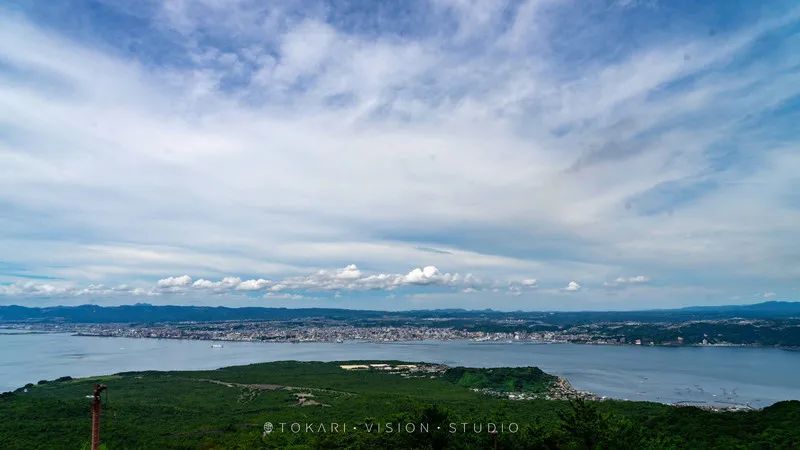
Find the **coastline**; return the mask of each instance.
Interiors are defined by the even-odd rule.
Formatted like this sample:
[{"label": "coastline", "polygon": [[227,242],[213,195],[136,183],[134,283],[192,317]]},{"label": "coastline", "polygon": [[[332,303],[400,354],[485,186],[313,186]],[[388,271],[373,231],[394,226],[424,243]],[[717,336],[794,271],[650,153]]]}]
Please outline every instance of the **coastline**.
[{"label": "coastline", "polygon": [[[85,377],[97,374],[145,370],[209,370],[234,365],[286,360],[326,361],[381,358],[414,361],[428,361],[455,366],[502,367],[538,366],[547,372],[567,379],[579,389],[612,399],[672,404],[701,400],[693,405],[709,408],[729,408],[731,404],[764,407],[783,400],[800,399],[800,384],[780,374],[800,371],[800,361],[795,356],[772,348],[723,347],[701,353],[699,348],[638,349],[634,346],[589,346],[565,343],[558,345],[521,342],[510,344],[503,342],[439,341],[369,342],[364,341],[291,343],[285,342],[219,341],[179,339],[137,338],[102,339],[92,336],[74,336],[68,333],[38,333],[30,335],[6,334],[0,352],[0,377],[5,379],[1,390],[10,390],[33,380],[58,378],[62,376]],[[775,370],[767,374],[749,369],[753,364],[770,366]]]},{"label": "coastline", "polygon": [[87,326],[93,326],[97,324],[76,324],[59,329],[52,329],[51,325],[37,328],[35,324],[0,323],[0,330],[25,330],[14,334],[67,333],[74,336],[85,337],[101,337],[147,339],[164,339],[219,342],[310,343],[334,343],[353,342],[386,343],[433,342],[445,342],[462,341],[480,344],[523,344],[534,345],[567,344],[594,346],[648,347],[667,348],[772,348],[789,351],[800,351],[800,346],[772,345],[756,343],[740,343],[724,342],[703,344],[699,343],[678,343],[672,342],[639,344],[632,342],[603,342],[580,340],[558,339],[509,339],[505,336],[494,339],[467,337],[457,335],[452,337],[387,339],[383,338],[374,339],[366,338],[337,338],[333,339],[319,338],[287,338],[255,339],[246,337],[224,336],[205,336],[196,334],[176,335],[165,334],[153,335],[140,335],[116,332],[102,332],[80,331],[75,330]]}]

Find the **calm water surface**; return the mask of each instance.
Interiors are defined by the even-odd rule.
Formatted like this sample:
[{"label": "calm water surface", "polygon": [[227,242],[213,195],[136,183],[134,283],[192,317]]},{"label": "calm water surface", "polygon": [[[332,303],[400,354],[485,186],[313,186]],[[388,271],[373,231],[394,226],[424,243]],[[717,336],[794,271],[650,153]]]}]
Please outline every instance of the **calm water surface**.
[{"label": "calm water surface", "polygon": [[432,362],[478,367],[505,366],[538,366],[547,372],[565,377],[577,388],[613,398],[671,403],[680,402],[735,403],[763,407],[780,400],[800,399],[800,352],[766,348],[747,348],[695,347],[673,348],[560,344],[497,344],[462,342],[371,343],[357,342],[335,343],[266,343],[224,342],[222,348],[212,348],[209,341],[82,337],[65,334],[16,334],[0,329],[0,392],[14,389],[27,383],[66,375],[77,377],[140,370],[179,370],[211,369],[226,366],[280,360],[314,360],[389,359]]}]

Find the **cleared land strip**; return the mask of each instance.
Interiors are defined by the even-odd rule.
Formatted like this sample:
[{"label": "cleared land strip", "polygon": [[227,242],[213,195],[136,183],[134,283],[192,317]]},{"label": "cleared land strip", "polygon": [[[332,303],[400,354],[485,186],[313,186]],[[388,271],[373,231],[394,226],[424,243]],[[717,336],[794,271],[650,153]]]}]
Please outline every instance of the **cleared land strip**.
[{"label": "cleared land strip", "polygon": [[350,392],[320,388],[304,387],[288,386],[273,384],[253,384],[237,383],[211,379],[201,378],[184,378],[182,379],[219,384],[228,387],[249,388],[249,389],[270,391],[281,390],[295,391],[296,390],[311,391],[329,393],[351,396],[357,396],[358,394]]}]

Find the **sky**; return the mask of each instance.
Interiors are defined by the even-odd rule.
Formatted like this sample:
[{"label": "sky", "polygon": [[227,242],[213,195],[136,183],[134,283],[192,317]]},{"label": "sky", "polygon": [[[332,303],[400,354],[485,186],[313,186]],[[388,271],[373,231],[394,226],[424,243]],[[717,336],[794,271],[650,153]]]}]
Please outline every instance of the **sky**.
[{"label": "sky", "polygon": [[386,309],[613,310],[800,300],[800,8],[794,1],[471,1],[467,0],[327,1],[174,0],[33,2],[12,0],[0,3],[0,303],[30,306],[133,303]]}]

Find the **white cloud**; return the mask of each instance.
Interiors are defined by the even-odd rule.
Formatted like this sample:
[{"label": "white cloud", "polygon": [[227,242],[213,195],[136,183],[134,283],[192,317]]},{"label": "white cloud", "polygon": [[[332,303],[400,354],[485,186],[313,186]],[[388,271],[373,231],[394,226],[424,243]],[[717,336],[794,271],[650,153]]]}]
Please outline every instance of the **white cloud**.
[{"label": "white cloud", "polygon": [[236,286],[236,289],[240,290],[251,291],[260,290],[265,288],[270,285],[271,282],[269,280],[261,279],[253,279],[249,280],[243,281]]},{"label": "white cloud", "polygon": [[83,296],[92,297],[115,296],[156,296],[161,294],[153,288],[132,287],[127,285],[107,286],[100,284],[90,284],[84,287],[79,287],[67,284],[59,284],[43,283],[27,281],[28,282],[18,282],[6,285],[0,285],[0,296],[17,297],[79,297]]},{"label": "white cloud", "polygon": [[193,288],[213,290],[223,290],[234,289],[238,287],[241,283],[241,279],[238,277],[225,277],[221,280],[216,282],[205,279],[199,279],[192,284]]},{"label": "white cloud", "polygon": [[12,296],[19,295],[47,295],[62,294],[69,291],[69,287],[57,286],[47,283],[23,282],[25,283],[16,283],[8,285],[0,285],[0,294]]},{"label": "white cloud", "polygon": [[265,290],[272,293],[278,293],[286,291],[303,292],[393,290],[406,286],[413,286],[434,288],[443,287],[476,291],[482,286],[482,282],[470,274],[465,275],[442,273],[434,266],[416,268],[405,274],[393,274],[381,273],[365,274],[353,263],[342,268],[331,270],[320,270],[309,275],[287,277],[277,281],[272,281],[261,278],[242,281],[238,276],[227,276],[218,281],[202,278],[192,281],[192,277],[188,275],[166,277],[158,280],[154,286],[148,287],[144,286],[134,287],[123,285],[112,287],[91,284],[84,288],[68,286],[55,286],[45,283],[26,282],[0,286],[0,295],[18,295],[47,296],[55,294],[76,295],[94,294],[115,295],[144,295],[177,294],[191,292],[211,292],[217,294],[231,294]]},{"label": "white cloud", "polygon": [[607,281],[603,283],[603,287],[612,288],[624,287],[630,285],[642,284],[647,283],[651,280],[649,277],[642,275],[636,275],[638,276],[624,277],[621,276],[610,282]]},{"label": "white cloud", "polygon": [[574,281],[570,281],[566,287],[563,289],[566,291],[574,292],[575,291],[579,291],[582,287],[578,282]]},{"label": "white cloud", "polygon": [[287,294],[272,292],[268,292],[264,294],[264,298],[272,300],[302,300],[308,298],[304,296],[299,294]]},{"label": "white cloud", "polygon": [[649,277],[648,277],[641,275],[637,275],[639,276],[635,276],[626,278],[622,277],[618,277],[615,281],[618,283],[628,283],[630,284],[645,283],[650,281]]},{"label": "white cloud", "polygon": [[[158,280],[157,286],[161,288],[169,288],[184,287],[190,285],[192,282],[192,278],[186,274],[181,276],[173,276]],[[198,280],[197,282],[204,281],[206,280]]]},{"label": "white cloud", "polygon": [[435,266],[427,266],[423,268],[415,268],[403,277],[403,282],[411,284],[426,284],[442,280],[449,279],[450,275],[443,276]]},{"label": "white cloud", "polygon": [[281,286],[275,290],[298,289],[321,290],[390,290],[409,285],[469,285],[474,279],[471,275],[463,276],[456,274],[442,273],[434,266],[427,266],[423,268],[416,268],[404,275],[399,274],[377,273],[367,275],[362,273],[356,265],[352,264],[334,271],[321,270],[314,274],[303,277],[291,277],[280,281],[276,286]]},{"label": "white cloud", "polygon": [[[289,12],[290,6],[238,2],[223,7],[216,2],[166,2],[152,24],[152,32],[177,32],[182,64],[153,63],[144,51],[117,53],[87,38],[80,41],[0,9],[0,121],[0,200],[4,213],[0,220],[0,259],[36,275],[69,281],[20,285],[15,275],[0,274],[1,292],[73,292],[63,286],[82,285],[86,295],[105,292],[122,283],[140,286],[140,295],[173,291],[389,290],[405,286],[484,290],[529,289],[523,278],[535,272],[544,285],[569,276],[597,286],[609,274],[643,272],[675,284],[659,287],[662,302],[686,280],[667,275],[692,270],[695,292],[712,291],[720,298],[764,284],[780,291],[796,285],[799,213],[793,200],[800,163],[790,126],[772,116],[800,92],[792,42],[780,39],[760,56],[749,54],[751,44],[797,19],[797,10],[776,12],[714,36],[688,33],[658,40],[646,33],[608,58],[565,64],[563,58],[597,33],[596,42],[616,42],[585,7],[539,1],[519,5],[441,0],[433,7],[430,34],[364,33],[340,25],[312,8]],[[352,259],[374,270],[368,275],[356,267],[312,273]],[[234,272],[272,278],[233,282],[216,281]],[[633,275],[605,283],[616,287],[647,284]],[[420,261],[450,270],[452,275],[423,268],[402,271]],[[581,33],[565,36],[560,21],[568,17]],[[195,275],[164,278],[154,289],[143,282],[175,272]],[[472,272],[490,280],[480,286],[459,275]],[[420,248],[447,248],[437,254]]]},{"label": "white cloud", "polygon": [[351,264],[341,269],[337,270],[335,277],[339,279],[348,280],[356,279],[361,278],[361,272],[355,264]]}]

